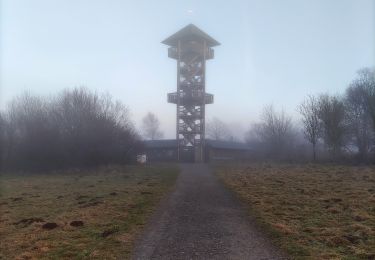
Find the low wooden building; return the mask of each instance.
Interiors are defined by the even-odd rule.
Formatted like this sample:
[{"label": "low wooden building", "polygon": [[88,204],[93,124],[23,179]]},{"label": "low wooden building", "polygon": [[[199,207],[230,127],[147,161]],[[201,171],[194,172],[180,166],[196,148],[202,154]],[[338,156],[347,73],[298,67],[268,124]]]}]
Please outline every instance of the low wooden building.
[{"label": "low wooden building", "polygon": [[144,153],[145,153],[147,157],[147,161],[152,162],[158,161],[159,162],[173,161],[177,161],[177,141],[174,139],[166,139],[162,140],[148,140],[144,141]]},{"label": "low wooden building", "polygon": [[[244,143],[228,141],[213,140],[205,139],[206,144],[204,149],[205,159],[206,162],[213,161],[240,161],[247,160],[251,158],[252,150],[249,146]],[[145,153],[147,157],[147,161],[152,162],[172,162],[177,161],[177,141],[174,139],[165,139],[163,140],[150,140],[144,141]],[[190,157],[186,157],[184,161],[187,162],[193,162],[194,154]]]},{"label": "low wooden building", "polygon": [[230,141],[210,140],[206,140],[205,155],[205,161],[222,161],[226,160],[239,161],[247,160],[251,158],[252,150],[247,144],[243,143]]}]

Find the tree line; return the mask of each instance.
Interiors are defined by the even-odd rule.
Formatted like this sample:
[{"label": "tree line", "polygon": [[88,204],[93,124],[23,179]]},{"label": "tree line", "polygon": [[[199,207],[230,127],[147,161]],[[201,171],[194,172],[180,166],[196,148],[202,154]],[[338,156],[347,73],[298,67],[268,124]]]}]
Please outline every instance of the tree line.
[{"label": "tree line", "polygon": [[[271,105],[265,106],[258,121],[251,124],[245,136],[245,140],[254,150],[254,157],[261,160],[316,161],[375,162],[375,69],[366,68],[359,71],[356,77],[349,85],[343,94],[339,95],[320,94],[307,96],[298,107],[297,111],[302,119],[298,122],[293,121],[292,117],[282,110],[278,111]],[[207,122],[207,137],[216,140],[229,140],[233,139],[231,132],[227,124],[216,117]]]},{"label": "tree line", "polygon": [[[246,136],[248,142],[259,147],[265,157],[272,159],[287,159],[291,160],[300,159],[307,156],[306,141],[311,146],[312,154],[312,160],[346,161],[359,162],[375,162],[375,156],[375,70],[366,68],[359,71],[356,78],[352,81],[342,95],[332,95],[324,94],[307,96],[297,109],[301,116],[300,132],[298,125],[293,124],[292,118],[282,111],[278,112],[271,106],[264,108],[260,122],[252,125]],[[302,131],[305,143],[300,136]]]},{"label": "tree line", "polygon": [[130,119],[128,109],[121,102],[113,100],[111,96],[106,94],[100,95],[85,88],[76,88],[71,90],[65,90],[55,96],[46,98],[26,93],[13,99],[0,115],[0,162],[3,169],[11,169],[42,170],[71,167],[93,166],[102,164],[128,162],[134,159],[134,154],[141,149],[141,142]]},{"label": "tree line", "polygon": [[[0,114],[0,167],[6,169],[24,169],[29,170],[52,169],[70,167],[92,166],[111,163],[126,163],[135,159],[135,155],[142,151],[141,138],[130,119],[128,108],[119,101],[114,101],[109,94],[100,95],[85,88],[77,88],[70,90],[66,90],[48,98],[26,93],[14,98]],[[272,105],[264,107],[258,122],[252,123],[245,136],[245,140],[254,149],[254,158],[262,160],[315,161],[336,161],[375,162],[375,70],[366,68],[359,71],[357,76],[349,85],[342,95],[321,94],[308,96],[302,101],[297,110],[301,116],[301,121],[297,123],[284,111],[277,111]],[[206,130],[206,138],[231,141],[235,140],[228,126],[217,117],[207,121]],[[142,134],[145,139],[160,139],[164,135],[160,130],[160,122],[155,114],[149,112],[142,120]]]}]

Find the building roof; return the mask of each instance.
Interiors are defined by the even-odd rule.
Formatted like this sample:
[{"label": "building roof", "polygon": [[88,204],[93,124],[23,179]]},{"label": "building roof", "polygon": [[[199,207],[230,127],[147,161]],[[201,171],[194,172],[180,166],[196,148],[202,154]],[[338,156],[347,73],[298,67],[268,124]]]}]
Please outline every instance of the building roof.
[{"label": "building roof", "polygon": [[221,44],[196,26],[192,24],[190,24],[180,30],[163,41],[161,42],[164,44],[171,46],[177,46],[178,42],[178,40],[197,40],[202,39],[206,41],[207,46],[211,47],[216,46]]},{"label": "building roof", "polygon": [[[206,139],[206,145],[210,147],[218,149],[239,150],[253,150],[247,144],[238,142],[216,140]],[[159,148],[177,148],[177,143],[176,139],[166,139],[162,140],[148,140],[144,141],[144,144],[146,148],[156,149]]]}]

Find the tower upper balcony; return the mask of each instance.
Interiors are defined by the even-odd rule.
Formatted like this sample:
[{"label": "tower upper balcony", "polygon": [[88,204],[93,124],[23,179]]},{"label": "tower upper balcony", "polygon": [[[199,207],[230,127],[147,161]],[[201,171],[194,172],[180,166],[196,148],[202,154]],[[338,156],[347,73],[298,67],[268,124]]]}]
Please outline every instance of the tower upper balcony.
[{"label": "tower upper balcony", "polygon": [[168,56],[174,59],[178,59],[178,51],[180,51],[180,55],[184,55],[186,53],[196,53],[203,56],[207,59],[212,59],[214,56],[214,51],[211,47],[215,46],[220,45],[220,43],[204,32],[194,25],[190,24],[183,28],[163,41],[164,44],[171,46],[168,50]]},{"label": "tower upper balcony", "polygon": [[[206,48],[202,47],[202,48],[191,46],[190,48],[188,47],[182,47],[180,55],[182,56],[186,53],[193,52],[199,55],[204,56],[206,60],[215,58],[214,57],[214,49],[207,47]],[[178,51],[177,47],[171,47],[169,48],[168,49],[168,57],[177,60],[179,57]]]}]

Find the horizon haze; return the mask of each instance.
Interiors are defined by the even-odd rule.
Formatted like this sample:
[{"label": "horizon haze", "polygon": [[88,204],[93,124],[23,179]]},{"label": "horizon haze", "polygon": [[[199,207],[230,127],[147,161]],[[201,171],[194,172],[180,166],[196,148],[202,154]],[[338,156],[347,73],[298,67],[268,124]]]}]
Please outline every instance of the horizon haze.
[{"label": "horizon haze", "polygon": [[257,119],[263,106],[272,104],[298,119],[296,108],[306,95],[323,93],[342,94],[360,68],[375,66],[375,4],[372,0],[353,1],[349,0],[319,1],[234,1],[228,2],[202,1],[92,1],[2,0],[0,15],[1,28],[0,51],[0,108],[4,108],[11,99],[25,91],[46,96],[53,95],[66,88],[83,86],[100,93],[107,92],[127,105],[138,129],[144,116],[151,111],[159,117],[165,138],[175,138],[175,106],[167,103],[167,93],[176,91],[176,61],[167,57],[167,46],[160,42],[191,22],[220,42],[220,46],[215,47],[215,59],[207,61],[207,72],[206,91],[215,95],[215,103],[207,107],[207,119],[216,117],[229,124],[236,138],[241,138],[251,122]]}]

